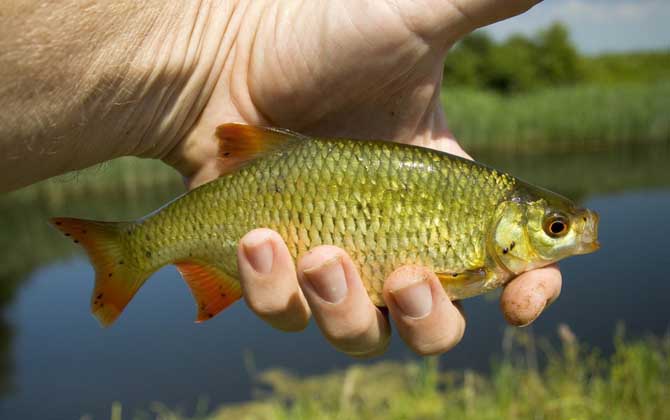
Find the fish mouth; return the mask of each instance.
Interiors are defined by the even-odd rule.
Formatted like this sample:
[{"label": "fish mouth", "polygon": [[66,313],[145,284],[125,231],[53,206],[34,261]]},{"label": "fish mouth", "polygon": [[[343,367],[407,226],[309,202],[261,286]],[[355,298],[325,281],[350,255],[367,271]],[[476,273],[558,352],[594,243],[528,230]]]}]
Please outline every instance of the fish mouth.
[{"label": "fish mouth", "polygon": [[583,219],[583,227],[581,235],[581,240],[577,249],[577,254],[586,254],[594,252],[600,249],[600,243],[598,240],[598,234],[599,214],[592,210],[587,209],[580,215]]}]

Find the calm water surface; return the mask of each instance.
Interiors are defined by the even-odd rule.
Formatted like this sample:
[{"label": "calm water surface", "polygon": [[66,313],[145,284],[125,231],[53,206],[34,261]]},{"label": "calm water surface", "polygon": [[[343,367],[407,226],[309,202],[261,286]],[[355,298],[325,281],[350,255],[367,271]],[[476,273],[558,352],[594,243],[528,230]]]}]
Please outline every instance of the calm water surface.
[{"label": "calm water surface", "polygon": [[[25,217],[43,220],[41,213],[12,212],[5,207],[7,216],[0,221],[4,234],[3,246],[10,249],[17,240],[12,259],[2,260],[0,281],[22,280],[15,296],[6,303],[1,326],[0,381],[4,386],[0,399],[0,419],[75,419],[86,413],[97,419],[107,418],[111,401],[122,401],[126,414],[147,408],[153,400],[190,412],[200,397],[209,397],[210,405],[247,399],[253,396],[252,371],[278,366],[305,374],[314,374],[348,366],[353,360],[332,350],[313,325],[301,333],[289,334],[276,331],[254,317],[242,302],[202,325],[194,325],[195,309],[189,290],[172,266],[163,269],[151,278],[112,328],[102,330],[88,312],[93,275],[92,268],[73,246],[35,221],[25,223]],[[656,154],[610,158],[610,164],[594,162],[583,156],[573,158],[560,169],[539,163],[536,157],[516,164],[511,169],[529,179],[542,179],[544,184],[581,198],[585,205],[601,213],[601,252],[568,260],[561,264],[564,280],[562,296],[532,327],[535,334],[553,338],[558,324],[567,323],[581,340],[609,352],[612,348],[612,336],[617,323],[624,322],[629,336],[667,333],[670,320],[670,284],[667,280],[670,230],[670,171],[667,156]],[[505,326],[495,300],[480,297],[464,301],[469,323],[464,340],[457,348],[440,358],[445,368],[486,370],[492,358],[500,354]],[[102,205],[99,210],[73,205],[71,214],[93,217],[102,214],[113,219],[116,212]],[[414,357],[395,336],[386,358],[405,359]],[[148,209],[134,208],[130,212],[139,215],[156,205],[148,201]],[[499,167],[511,166],[508,161],[491,159]],[[28,254],[35,257],[22,264],[21,257]],[[129,203],[114,203],[127,209]],[[595,171],[602,182],[593,179]]]}]

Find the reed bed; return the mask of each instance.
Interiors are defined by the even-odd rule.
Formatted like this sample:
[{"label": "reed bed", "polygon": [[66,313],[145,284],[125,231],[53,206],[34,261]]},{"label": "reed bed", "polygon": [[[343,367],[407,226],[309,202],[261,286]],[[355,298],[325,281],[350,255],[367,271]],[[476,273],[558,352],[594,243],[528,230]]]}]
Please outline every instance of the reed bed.
[{"label": "reed bed", "polygon": [[506,96],[492,92],[461,89],[442,90],[442,100],[451,129],[467,150],[481,151],[536,152],[597,150],[628,145],[670,143],[670,80],[652,83],[638,83],[614,85],[581,85],[570,87],[557,87],[524,94]]},{"label": "reed bed", "polygon": [[150,190],[161,192],[185,190],[183,180],[176,171],[159,161],[129,157],[124,157],[86,169],[62,175],[1,196],[0,203],[27,204],[37,201],[53,209],[62,207],[70,200],[85,200],[85,198],[110,196],[123,200],[139,199]]}]

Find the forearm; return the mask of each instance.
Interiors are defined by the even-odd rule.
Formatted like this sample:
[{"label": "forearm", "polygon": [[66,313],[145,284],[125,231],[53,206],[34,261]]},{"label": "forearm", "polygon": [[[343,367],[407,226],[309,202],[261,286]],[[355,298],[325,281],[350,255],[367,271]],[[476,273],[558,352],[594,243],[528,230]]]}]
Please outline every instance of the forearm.
[{"label": "forearm", "polygon": [[158,0],[139,2],[124,0],[112,2],[88,2],[70,0],[45,7],[41,1],[32,0],[27,2],[10,2],[0,6],[0,146],[0,191],[14,189],[54,175],[85,167],[123,155],[162,157],[174,146],[195,121],[221,71],[234,36],[224,36],[231,21],[238,5],[237,1],[201,2],[165,2]]}]

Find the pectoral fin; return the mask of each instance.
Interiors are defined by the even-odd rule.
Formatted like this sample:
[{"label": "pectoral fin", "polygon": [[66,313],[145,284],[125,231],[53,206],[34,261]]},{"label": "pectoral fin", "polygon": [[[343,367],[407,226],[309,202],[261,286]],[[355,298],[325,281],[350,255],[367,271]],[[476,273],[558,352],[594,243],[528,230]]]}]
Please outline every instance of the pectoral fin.
[{"label": "pectoral fin", "polygon": [[461,299],[477,295],[482,293],[488,291],[487,285],[493,276],[493,272],[485,268],[479,268],[477,269],[467,270],[459,272],[447,272],[435,273],[450,297],[454,299]]}]

